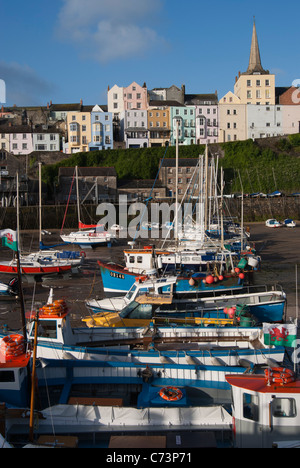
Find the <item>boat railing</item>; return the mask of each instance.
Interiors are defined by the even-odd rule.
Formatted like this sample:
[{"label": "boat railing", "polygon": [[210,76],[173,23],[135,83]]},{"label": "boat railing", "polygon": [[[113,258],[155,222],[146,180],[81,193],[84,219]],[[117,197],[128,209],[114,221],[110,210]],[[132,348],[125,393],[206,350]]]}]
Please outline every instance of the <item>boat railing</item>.
[{"label": "boat railing", "polygon": [[[283,295],[284,293],[283,287],[280,284],[276,283],[275,284],[269,285],[246,285],[242,287],[244,288],[239,289],[238,292],[234,289],[233,289],[226,291],[226,296],[232,296],[244,294],[264,293],[279,292]],[[212,297],[219,297],[219,296],[224,294],[224,291],[220,290],[221,291],[209,291],[209,296]],[[203,292],[201,295],[196,293],[195,294],[196,298],[200,298],[199,299],[203,298]]]}]

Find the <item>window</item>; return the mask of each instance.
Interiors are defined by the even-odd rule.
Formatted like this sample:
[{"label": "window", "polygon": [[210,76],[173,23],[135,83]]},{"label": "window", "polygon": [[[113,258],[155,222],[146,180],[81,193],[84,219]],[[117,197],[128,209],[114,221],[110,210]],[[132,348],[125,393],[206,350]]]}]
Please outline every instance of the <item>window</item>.
[{"label": "window", "polygon": [[118,94],[113,93],[115,94],[113,94],[113,99],[116,100],[118,99]]},{"label": "window", "polygon": [[256,80],[256,86],[260,87],[261,85],[261,81],[260,80]]},{"label": "window", "polygon": [[252,83],[251,84],[251,80],[247,80],[247,87],[251,87]]},{"label": "window", "polygon": [[14,371],[12,371],[2,370],[0,373],[0,382],[14,382],[15,380],[15,376]]},{"label": "window", "polygon": [[[51,320],[47,321],[48,320],[43,320],[43,324],[42,326],[38,325],[38,336],[47,338],[56,339],[57,337],[57,331],[56,322],[55,320]],[[34,331],[35,325],[32,329],[30,336],[34,338]]]},{"label": "window", "polygon": [[270,81],[271,80],[267,79],[265,81],[265,86],[270,86]]},{"label": "window", "polygon": [[261,98],[261,91],[260,90],[256,90],[256,98],[259,99]]},{"label": "window", "polygon": [[82,132],[86,132],[86,125],[83,125],[82,128]]},{"label": "window", "polygon": [[246,420],[247,419],[255,421],[258,421],[259,416],[258,395],[254,395],[246,393],[244,393],[243,396],[243,416]]},{"label": "window", "polygon": [[274,398],[272,402],[272,413],[274,417],[287,418],[296,417],[297,412],[296,411],[296,406],[295,399],[291,398]]}]

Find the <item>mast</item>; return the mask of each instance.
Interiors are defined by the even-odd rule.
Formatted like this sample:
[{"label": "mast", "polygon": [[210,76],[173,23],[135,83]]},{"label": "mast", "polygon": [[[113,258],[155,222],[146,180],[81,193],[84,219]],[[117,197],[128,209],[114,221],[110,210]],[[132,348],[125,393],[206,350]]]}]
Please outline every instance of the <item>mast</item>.
[{"label": "mast", "polygon": [[35,387],[36,365],[36,361],[37,345],[38,323],[38,311],[36,312],[35,325],[34,344],[32,362],[32,367],[31,386],[30,407],[30,411],[29,432],[29,438],[31,442],[33,442],[34,436],[34,417],[35,395]]},{"label": "mast", "polygon": [[178,240],[178,190],[178,173],[179,153],[179,119],[177,119],[176,122],[176,171],[175,176],[176,180],[175,189],[175,208],[176,212],[175,219],[175,237],[176,243]]},{"label": "mast", "polygon": [[41,249],[42,240],[41,236],[42,224],[42,212],[41,195],[41,162],[38,163],[39,167],[39,245]]},{"label": "mast", "polygon": [[208,146],[206,143],[205,156],[205,213],[204,226],[205,232],[207,231],[208,227]]},{"label": "mast", "polygon": [[20,264],[19,241],[20,237],[19,230],[19,175],[17,171],[16,177],[16,181],[17,185],[16,189],[17,193],[17,250],[16,254],[17,258],[17,265],[18,285],[20,302],[21,312],[21,319],[23,334],[25,342],[26,344],[27,342],[26,326],[25,313],[25,308],[23,292],[22,284],[21,269]]},{"label": "mast", "polygon": [[[77,205],[77,209],[78,223],[80,223],[80,209],[79,192],[78,175],[78,166],[75,167],[76,177],[76,193]],[[81,229],[80,226],[79,229]]]}]

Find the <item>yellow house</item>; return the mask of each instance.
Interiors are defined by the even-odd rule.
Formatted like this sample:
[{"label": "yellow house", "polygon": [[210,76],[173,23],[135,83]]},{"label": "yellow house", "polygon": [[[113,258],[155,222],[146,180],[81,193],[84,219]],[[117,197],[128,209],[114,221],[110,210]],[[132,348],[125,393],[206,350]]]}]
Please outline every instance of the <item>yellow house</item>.
[{"label": "yellow house", "polygon": [[170,139],[170,111],[169,107],[160,108],[159,106],[155,108],[150,108],[147,115],[148,119],[149,141],[149,146],[166,146]]},{"label": "yellow house", "polygon": [[83,106],[81,101],[80,109],[76,110],[69,111],[67,114],[67,121],[68,143],[68,153],[85,152],[89,151],[89,145],[91,141],[91,113],[93,106]]},{"label": "yellow house", "polygon": [[262,66],[255,23],[253,25],[253,30],[249,63],[247,71],[244,73],[239,73],[234,86],[234,94],[240,99],[241,104],[264,105],[275,105],[275,75],[270,74],[268,70],[264,70]]},{"label": "yellow house", "polygon": [[243,140],[247,138],[247,126],[246,119],[247,115],[246,113],[247,105],[242,103],[240,98],[236,96],[233,92],[229,91],[226,95],[221,98],[219,102],[219,143],[231,141]]}]

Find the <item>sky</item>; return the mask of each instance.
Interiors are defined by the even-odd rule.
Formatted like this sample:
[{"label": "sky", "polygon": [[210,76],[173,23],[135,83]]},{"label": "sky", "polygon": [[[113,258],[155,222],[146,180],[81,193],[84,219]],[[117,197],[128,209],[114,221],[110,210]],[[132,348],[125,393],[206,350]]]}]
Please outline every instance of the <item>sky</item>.
[{"label": "sky", "polygon": [[213,0],[125,0],[0,0],[1,47],[0,60],[0,80],[4,80],[6,87],[5,105],[29,106],[44,105],[51,101],[55,103],[77,103],[82,99],[85,105],[107,104],[107,89],[115,84],[126,87],[134,81],[141,85],[146,84],[148,89],[185,85],[187,94],[217,92],[220,98],[233,89],[236,76],[247,69],[249,58],[254,15],[263,67],[276,75],[276,86],[291,86],[294,80],[300,80],[300,33],[298,8],[296,2],[273,0]]}]

